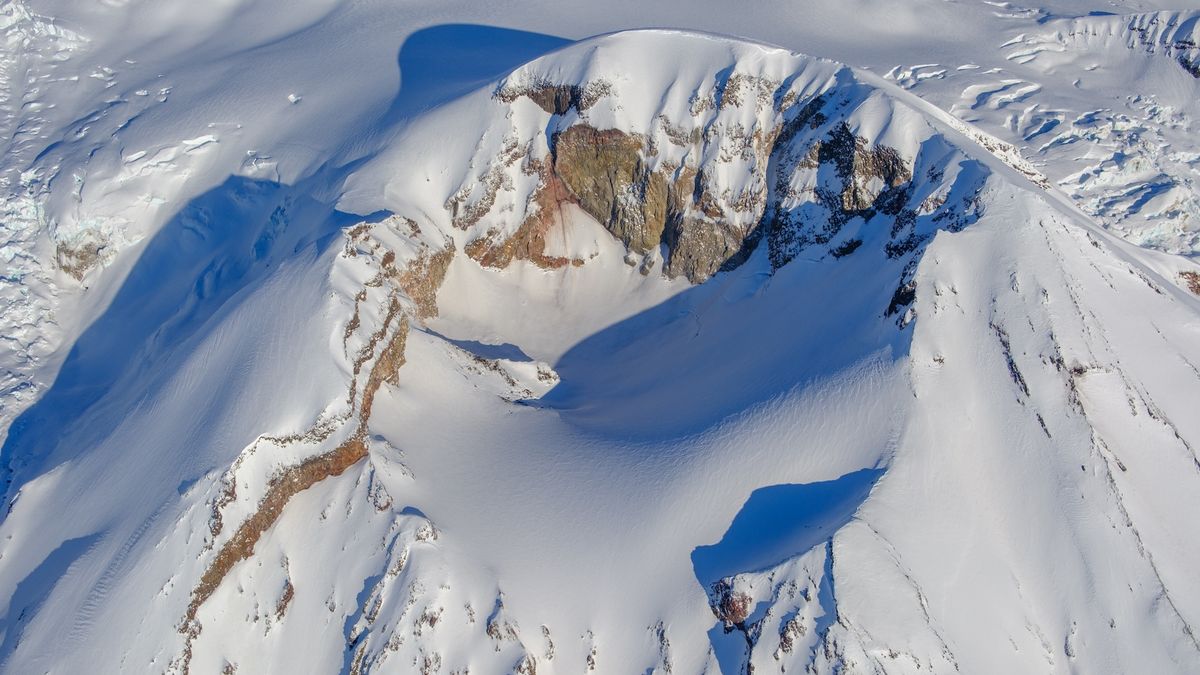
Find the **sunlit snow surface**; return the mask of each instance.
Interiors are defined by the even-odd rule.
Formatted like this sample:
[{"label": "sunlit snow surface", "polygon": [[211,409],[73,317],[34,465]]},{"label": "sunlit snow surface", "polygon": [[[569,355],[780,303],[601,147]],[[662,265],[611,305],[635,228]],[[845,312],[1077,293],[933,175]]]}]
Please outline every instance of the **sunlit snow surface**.
[{"label": "sunlit snow surface", "polygon": [[[1112,7],[958,2],[763,4],[536,3],[523,5],[232,2],[213,5],[139,3],[12,3],[0,9],[3,220],[0,224],[0,431],[6,512],[0,525],[0,670],[7,672],[172,672],[188,648],[190,672],[510,672],[534,662],[538,673],[753,672],[1193,672],[1200,669],[1200,584],[1194,570],[1200,558],[1200,303],[1179,273],[1197,271],[1196,113],[1200,82],[1181,65],[1198,16],[1153,5]],[[617,93],[587,114],[590,124],[652,135],[660,115],[684,120],[697,93],[735,72],[756,72],[807,93],[861,88],[845,113],[855,132],[985,183],[982,217],[959,232],[939,232],[906,262],[885,256],[882,232],[865,231],[862,249],[846,258],[804,254],[772,273],[763,245],[741,266],[696,286],[626,265],[624,247],[581,210],[567,211],[552,252],[589,261],[550,272],[521,260],[498,272],[457,254],[437,295],[439,317],[412,325],[398,382],[381,389],[369,422],[368,458],[300,493],[198,611],[199,636],[181,630],[190,595],[215,553],[257,506],[274,474],[340,442],[342,430],[310,447],[266,442],[346,414],[354,348],[345,327],[372,272],[365,255],[347,256],[347,229],[397,214],[421,221],[425,240],[469,243],[444,206],[449,196],[478,181],[511,132],[543,152],[555,119],[527,100],[504,107],[492,96],[501,77],[612,82]],[[746,620],[725,630],[711,608],[713,583],[748,601]],[[514,168],[511,191],[482,225],[502,227],[534,181]],[[61,250],[95,244],[97,262],[76,280],[65,271]],[[907,272],[916,294],[911,314],[884,315]],[[232,479],[235,496],[221,506],[225,530],[210,534],[212,511]],[[641,25],[701,30],[641,31],[575,41]],[[382,324],[382,308],[367,307],[363,325]]]}]

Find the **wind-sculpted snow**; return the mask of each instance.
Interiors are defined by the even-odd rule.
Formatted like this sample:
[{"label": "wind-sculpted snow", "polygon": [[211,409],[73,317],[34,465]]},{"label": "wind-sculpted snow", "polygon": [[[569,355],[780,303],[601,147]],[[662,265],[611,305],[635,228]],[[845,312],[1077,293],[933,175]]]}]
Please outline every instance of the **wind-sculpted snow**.
[{"label": "wind-sculpted snow", "polygon": [[[172,212],[159,227],[137,220],[145,240],[105,261],[72,247],[61,272],[110,292],[66,350],[55,381],[12,426],[2,452],[8,502],[0,532],[1,668],[7,671],[454,673],[971,672],[1185,672],[1200,661],[1197,511],[1200,506],[1200,424],[1190,407],[1200,396],[1197,272],[1187,259],[1136,248],[1104,231],[1013,147],[866,71],[756,43],[685,31],[633,30],[568,44],[545,36],[455,26],[400,47],[401,95],[336,121],[315,92],[273,102],[296,129],[328,128],[307,140],[247,119],[246,137],[287,139],[244,156],[222,130],[118,155],[121,164],[184,173],[235,162],[249,174],[204,187],[178,176],[162,184]],[[93,168],[79,199],[116,211],[139,178]],[[471,49],[437,58],[438,35],[472,36]],[[491,50],[510,57],[518,43],[529,63],[479,61]],[[71,150],[78,138],[46,156],[78,162]],[[303,44],[309,15],[288,18]],[[112,149],[97,139],[96,168]],[[1004,89],[1015,101],[1033,88]]]},{"label": "wind-sculpted snow", "polygon": [[1133,14],[1092,12],[1085,16],[1046,16],[1037,24],[995,34],[992,54],[975,54],[970,61],[894,66],[886,76],[958,116],[1023,149],[1025,155],[1102,224],[1136,244],[1175,253],[1194,254],[1200,244],[1200,205],[1196,181],[1197,159],[1193,141],[1200,93],[1197,64],[1200,59],[1200,16],[1194,11],[1162,11]]}]

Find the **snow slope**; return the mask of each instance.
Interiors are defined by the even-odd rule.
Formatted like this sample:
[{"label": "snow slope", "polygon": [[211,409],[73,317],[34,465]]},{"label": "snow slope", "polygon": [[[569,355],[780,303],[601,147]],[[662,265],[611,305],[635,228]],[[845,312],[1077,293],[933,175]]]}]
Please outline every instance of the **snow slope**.
[{"label": "snow slope", "polygon": [[[1072,192],[1098,221],[1140,244],[1188,254],[1194,247],[1193,161],[1190,134],[1195,87],[1165,43],[1194,28],[1187,13],[1157,2],[1110,3],[1109,10],[1073,0],[1034,5],[928,0],[757,4],[749,13],[720,2],[586,5],[540,1],[517,6],[455,2],[432,7],[369,2],[241,0],[203,7],[178,0],[89,3],[19,0],[2,8],[4,45],[0,58],[5,209],[0,250],[13,280],[0,289],[4,342],[0,429],[6,426],[52,382],[64,350],[107,302],[124,273],[81,279],[91,270],[129,256],[183,204],[235,175],[294,183],[327,163],[342,166],[376,152],[394,125],[431,104],[472,88],[568,40],[630,27],[669,26],[738,35],[886,73],[906,87],[921,83],[919,94],[1047,162],[1043,172]],[[1055,138],[1024,136],[1057,123]]]},{"label": "snow slope", "polygon": [[[230,5],[182,31],[168,5],[125,43],[111,38],[78,58],[139,61],[13,114],[14,129],[41,114],[42,141],[6,148],[16,227],[7,247],[29,266],[5,315],[26,345],[14,350],[3,459],[9,510],[0,526],[0,667],[7,672],[586,672],[728,672],[809,669],[819,672],[1189,672],[1198,666],[1196,558],[1200,427],[1189,411],[1200,386],[1190,260],[1133,246],[1103,228],[1149,212],[1088,201],[1103,186],[1059,193],[1060,159],[1036,168],[1009,145],[887,82],[894,79],[941,104],[934,77],[911,83],[753,42],[677,30],[631,31],[578,42],[464,25],[380,38],[400,19],[368,7],[305,7],[268,23],[269,5]],[[85,39],[14,5],[8,35],[68,48]],[[124,9],[86,18],[91,10],[61,11],[85,25],[118,25]],[[853,14],[853,8],[821,11],[817,25]],[[53,53],[26,72],[56,72]],[[601,26],[608,19],[585,13],[573,26]],[[1187,71],[1161,73],[1187,91]],[[72,113],[112,98],[99,113]],[[973,8],[962,25],[986,23]]]}]

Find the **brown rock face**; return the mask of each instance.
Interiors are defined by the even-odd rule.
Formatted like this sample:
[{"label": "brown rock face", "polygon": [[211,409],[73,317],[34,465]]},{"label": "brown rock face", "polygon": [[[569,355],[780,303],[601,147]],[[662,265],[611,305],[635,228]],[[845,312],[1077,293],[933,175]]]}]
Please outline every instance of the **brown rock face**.
[{"label": "brown rock face", "polygon": [[1188,288],[1193,294],[1200,295],[1200,273],[1190,271],[1180,272],[1180,276],[1186,284]]},{"label": "brown rock face", "polygon": [[402,271],[397,273],[399,285],[414,302],[418,319],[428,319],[438,316],[436,295],[445,277],[449,265],[455,254],[455,250],[452,242],[448,242],[447,247],[437,252],[423,251]]},{"label": "brown rock face", "polygon": [[710,606],[715,616],[729,628],[735,626],[741,626],[749,616],[755,603],[752,598],[743,592],[735,590],[729,579],[723,579],[713,584],[709,594]]},{"label": "brown rock face", "polygon": [[583,209],[603,224],[632,251],[645,254],[660,243],[666,222],[667,190],[664,177],[647,169],[641,157],[643,139],[614,129],[598,130],[586,125],[575,125],[556,135],[553,140],[553,170]]},{"label": "brown rock face", "polygon": [[[692,167],[664,167],[651,172],[643,159],[646,144],[642,137],[615,129],[601,130],[585,125],[575,125],[553,136],[552,171],[567,190],[569,198],[604,226],[631,251],[645,255],[662,245],[666,246],[664,272],[671,277],[684,276],[694,283],[702,282],[714,274],[740,251],[747,233],[727,223],[707,180]],[[761,212],[762,203],[746,205]]]},{"label": "brown rock face", "polygon": [[570,264],[581,265],[583,260],[545,255],[546,236],[555,225],[563,226],[562,203],[573,200],[559,177],[543,165],[542,172],[542,183],[534,197],[538,209],[526,218],[516,232],[506,239],[501,240],[497,231],[491,230],[483,236],[472,241],[465,246],[465,253],[485,267],[500,269],[507,267],[513,260],[527,260],[544,269],[557,269]]},{"label": "brown rock face", "polygon": [[104,246],[102,242],[88,240],[73,246],[63,242],[58,243],[55,251],[56,259],[59,268],[78,281],[82,281],[87,272],[99,265],[103,257]]},{"label": "brown rock face", "polygon": [[[556,134],[552,140],[551,171],[545,180],[598,221],[633,253],[646,254],[664,245],[664,272],[671,278],[683,276],[696,284],[718,272],[742,264],[764,233],[768,236],[773,267],[782,267],[806,246],[830,243],[848,221],[858,216],[868,221],[879,213],[894,221],[896,256],[914,247],[909,231],[916,214],[909,204],[913,176],[909,164],[895,148],[870,144],[841,123],[799,155],[790,143],[806,129],[817,128],[827,120],[820,110],[824,102],[819,98],[799,110],[794,117],[771,132],[744,133],[747,151],[774,165],[775,189],[769,200],[766,189],[734,195],[711,184],[704,171],[688,166],[666,166],[650,171],[644,158],[652,153],[642,136],[613,129],[601,130],[579,123]],[[779,200],[789,197],[805,198],[788,187],[796,170],[820,171],[824,166],[831,170],[835,184],[816,188],[817,219],[779,209]],[[851,254],[862,241],[845,242],[835,248],[835,258]],[[500,251],[485,258],[496,266],[504,266],[513,255]],[[750,214],[750,227],[735,225],[735,212]],[[543,187],[539,204],[553,191]]]},{"label": "brown rock face", "polygon": [[184,627],[188,627],[195,619],[200,606],[210,597],[235,564],[250,557],[258,540],[278,519],[284,507],[295,495],[327,478],[340,475],[367,455],[367,449],[362,438],[357,435],[332,451],[312,458],[279,474],[269,484],[266,495],[253,515],[242,524],[232,538],[222,547],[194,590],[185,616]]},{"label": "brown rock face", "polygon": [[[646,273],[661,250],[664,275],[697,283],[743,263],[765,239],[772,268],[781,268],[810,246],[820,248],[813,257],[841,258],[855,254],[867,239],[863,225],[888,231],[884,246],[887,257],[900,258],[925,244],[936,230],[958,231],[978,217],[978,198],[983,172],[960,172],[949,192],[929,192],[932,184],[943,182],[944,172],[930,168],[928,176],[913,176],[914,158],[855,134],[850,125],[829,118],[857,102],[854,91],[832,90],[806,99],[776,80],[735,73],[714,92],[691,101],[692,120],[674,121],[660,113],[647,135],[591,126],[585,111],[601,98],[613,95],[612,87],[602,82],[572,85],[547,82],[503,84],[495,97],[506,104],[525,97],[552,115],[579,114],[549,138],[550,156],[541,160],[526,156],[526,175],[541,174],[541,184],[527,206],[536,205],[512,235],[502,235],[498,226],[466,245],[468,255],[486,267],[504,268],[513,260],[529,260],[547,270],[584,262],[545,255],[546,234],[561,220],[562,204],[570,201],[599,222],[633,254],[643,256],[642,271]],[[521,156],[507,147],[479,181],[461,189],[447,204],[456,226],[467,229],[492,209],[496,189],[506,189],[503,171]],[[699,122],[703,111],[752,106],[759,113],[772,111],[775,123]],[[721,178],[729,163],[738,163],[751,175],[732,186]],[[673,146],[668,156],[660,153],[660,138]]]},{"label": "brown rock face", "polygon": [[[399,368],[405,364],[405,349],[409,326],[407,318],[399,312],[399,303],[393,298],[381,329],[372,336],[369,347],[382,346],[363,385],[361,401],[356,412],[357,428],[349,438],[330,451],[311,457],[276,474],[268,483],[264,495],[253,514],[242,523],[234,534],[219,550],[192,591],[191,598],[179,630],[185,637],[185,647],[176,664],[180,672],[189,673],[193,642],[200,634],[200,626],[196,619],[199,609],[212,595],[237,564],[252,557],[257,541],[275,524],[292,497],[327,479],[340,475],[368,456],[367,429],[375,395],[383,383],[399,384]],[[285,590],[286,600],[279,611],[281,616],[294,590]],[[360,363],[356,363],[354,386],[357,386]]]},{"label": "brown rock face", "polygon": [[506,85],[497,90],[496,97],[506,103],[510,103],[522,97],[528,98],[548,113],[562,115],[573,109],[583,112],[593,105],[602,97],[611,94],[611,84],[598,80],[581,85],[573,84],[558,84],[550,82],[539,82],[521,85]]}]

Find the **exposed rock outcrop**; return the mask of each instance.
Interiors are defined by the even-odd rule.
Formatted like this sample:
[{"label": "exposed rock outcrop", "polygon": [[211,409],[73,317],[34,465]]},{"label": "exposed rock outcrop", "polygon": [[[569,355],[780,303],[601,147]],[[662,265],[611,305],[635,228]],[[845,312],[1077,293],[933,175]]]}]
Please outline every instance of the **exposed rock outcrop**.
[{"label": "exposed rock outcrop", "polygon": [[93,237],[87,237],[77,242],[71,243],[61,241],[56,245],[55,257],[58,267],[77,281],[82,281],[85,275],[92,269],[104,263],[105,259],[106,242]]},{"label": "exposed rock outcrop", "polygon": [[[436,296],[456,251],[453,240],[448,238],[431,243],[422,238],[423,231],[413,219],[392,216],[378,223],[362,223],[347,230],[344,254],[352,258],[364,252],[375,259],[376,272],[356,299],[355,311],[345,330],[345,341],[360,327],[361,317],[358,309],[366,299],[366,288],[381,288],[387,282],[412,304],[412,315],[420,321],[438,316]],[[403,256],[397,256],[397,247],[403,251]]]},{"label": "exposed rock outcrop", "polygon": [[[796,159],[790,146],[783,146],[776,155],[775,194],[765,219],[769,232],[769,247],[772,264],[776,269],[788,263],[803,249],[814,244],[826,244],[833,240],[851,219],[860,218],[867,222],[880,213],[901,224],[913,215],[907,204],[912,194],[912,174],[908,162],[893,148],[881,145],[871,146],[866,139],[855,135],[847,124],[843,122],[835,125],[825,138],[812,144],[804,157]],[[813,171],[819,176],[816,186],[802,190],[792,187],[796,169]],[[835,249],[837,258],[852,253],[857,245],[846,242]],[[789,199],[802,204],[797,208],[787,208],[782,203]]]},{"label": "exposed rock outcrop", "polygon": [[[725,213],[705,173],[691,166],[666,164],[653,171],[644,157],[650,154],[645,137],[614,129],[598,130],[586,125],[573,125],[555,135],[552,142],[554,174],[581,208],[603,225],[633,253],[647,255],[663,247],[664,271],[668,277],[684,276],[694,283],[702,282],[714,274],[741,249],[748,232],[724,218]],[[742,206],[752,211],[761,211],[761,201],[752,199]]]},{"label": "exposed rock outcrop", "polygon": [[[299,493],[329,478],[340,475],[366,457],[368,453],[366,424],[370,416],[375,394],[383,382],[398,383],[398,369],[404,364],[404,351],[408,330],[407,318],[401,316],[398,324],[380,352],[366,382],[357,416],[358,426],[349,438],[331,451],[311,457],[299,464],[285,469],[271,479],[256,509],[221,548],[194,588],[180,631],[188,638],[180,665],[180,672],[188,673],[192,643],[201,632],[196,618],[200,607],[209,599],[236,564],[251,557],[259,539],[279,518],[288,502]],[[382,331],[389,331],[389,326],[385,325]]]},{"label": "exposed rock outcrop", "polygon": [[548,113],[562,115],[573,109],[577,111],[585,111],[594,105],[599,99],[612,93],[612,85],[602,80],[591,81],[582,85],[576,84],[559,84],[544,80],[527,83],[504,83],[496,91],[496,98],[506,103],[511,103],[522,97],[527,98]]},{"label": "exposed rock outcrop", "polygon": [[513,260],[526,260],[544,269],[557,269],[571,264],[582,265],[583,260],[545,254],[548,234],[555,227],[563,228],[562,203],[571,200],[570,193],[561,180],[545,162],[535,162],[535,168],[542,176],[542,181],[533,197],[536,208],[523,221],[520,227],[510,236],[504,237],[495,229],[490,230],[482,236],[469,242],[464,248],[465,253],[485,267],[500,269],[507,267]]},{"label": "exposed rock outcrop", "polygon": [[1189,291],[1196,295],[1200,296],[1200,273],[1192,271],[1184,271],[1179,274],[1179,276],[1186,285]]},{"label": "exposed rock outcrop", "polygon": [[641,158],[644,139],[615,129],[598,130],[586,125],[575,125],[555,135],[552,144],[554,174],[559,178],[582,208],[600,222],[632,251],[644,253],[657,246],[661,240],[667,214],[667,187],[665,177],[660,173],[650,171]]},{"label": "exposed rock outcrop", "polygon": [[[490,215],[501,191],[513,191],[519,178],[511,170],[522,157],[525,175],[540,179],[522,213],[519,200],[515,208],[521,224],[514,230],[491,224],[465,246],[467,255],[486,267],[505,268],[515,260],[525,260],[548,270],[586,261],[546,254],[546,234],[563,223],[563,205],[572,202],[606,228],[649,272],[661,255],[663,275],[701,283],[720,271],[742,265],[765,238],[772,268],[779,269],[808,247],[820,247],[814,258],[854,255],[868,238],[865,231],[885,229],[884,244],[888,257],[898,258],[918,248],[938,229],[957,230],[975,220],[979,184],[934,171],[914,176],[918,159],[858,133],[844,117],[862,101],[853,89],[802,95],[783,82],[755,74],[734,72],[718,80],[715,88],[690,98],[691,116],[678,123],[660,112],[645,131],[595,126],[584,112],[619,94],[609,82],[566,84],[535,78],[533,83],[505,82],[494,97],[507,105],[528,98],[553,117],[547,131],[548,157],[531,156],[532,146],[509,140],[477,182],[461,189],[446,202],[455,226],[468,230]],[[752,112],[757,120],[748,125],[746,114]]]},{"label": "exposed rock outcrop", "polygon": [[[251,557],[259,540],[278,520],[287,504],[298,494],[327,479],[341,475],[368,456],[368,426],[376,394],[384,383],[399,384],[399,370],[404,364],[409,322],[399,297],[402,292],[410,298],[418,318],[436,315],[435,295],[454,252],[452,244],[436,253],[423,244],[405,267],[397,267],[395,253],[370,237],[371,226],[363,224],[347,232],[347,255],[358,255],[354,246],[366,246],[371,253],[383,252],[377,261],[378,271],[355,298],[355,312],[347,327],[347,339],[360,328],[359,306],[366,300],[368,288],[380,288],[386,297],[386,311],[378,328],[371,332],[353,360],[351,389],[348,396],[353,412],[340,421],[354,424],[348,437],[331,450],[313,455],[297,464],[279,470],[268,482],[254,510],[219,549],[194,588],[179,630],[185,637],[184,650],[172,666],[181,673],[189,673],[194,641],[199,637],[202,628],[197,618],[199,611],[238,563]],[[296,443],[321,443],[330,437],[338,425],[320,421],[304,433],[266,440],[281,446]],[[225,488],[214,504],[211,531],[214,538],[222,531],[222,508],[232,503],[236,495],[235,483],[230,477]],[[280,619],[295,593],[289,578],[278,611]],[[410,236],[420,232],[416,224],[406,219],[393,220],[389,225],[401,222],[408,224]],[[360,376],[369,362],[365,380]]]},{"label": "exposed rock outcrop", "polygon": [[424,250],[402,270],[396,272],[398,285],[405,292],[415,305],[417,318],[424,320],[438,315],[436,296],[455,253],[453,242],[448,242],[446,247],[438,251]]}]

